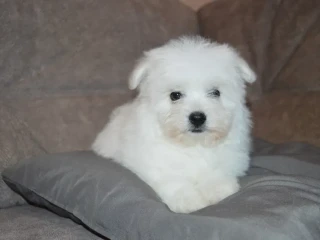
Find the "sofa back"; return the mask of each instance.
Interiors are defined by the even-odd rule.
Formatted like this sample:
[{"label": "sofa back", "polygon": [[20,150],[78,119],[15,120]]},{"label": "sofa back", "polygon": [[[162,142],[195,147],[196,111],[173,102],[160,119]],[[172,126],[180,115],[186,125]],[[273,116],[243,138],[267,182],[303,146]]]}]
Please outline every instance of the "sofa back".
[{"label": "sofa back", "polygon": [[302,141],[311,143],[320,146],[320,20],[320,0],[298,0],[294,1],[288,0],[279,1],[275,0],[217,0],[202,8],[199,12],[200,31],[205,36],[223,42],[228,42],[238,48],[240,52],[249,62],[258,74],[258,80],[254,85],[249,87],[249,96],[254,118],[254,135],[273,142]]},{"label": "sofa back", "polygon": [[[131,97],[131,93],[127,89],[127,77],[137,58],[145,50],[163,43],[173,37],[198,31],[196,14],[178,1],[164,0],[143,0],[137,1],[115,0],[56,0],[52,1],[42,0],[25,1],[15,0],[1,0],[0,27],[0,171],[19,160],[32,156],[48,153],[88,149],[95,136],[105,123],[111,110]],[[0,192],[0,207],[7,197]]]}]

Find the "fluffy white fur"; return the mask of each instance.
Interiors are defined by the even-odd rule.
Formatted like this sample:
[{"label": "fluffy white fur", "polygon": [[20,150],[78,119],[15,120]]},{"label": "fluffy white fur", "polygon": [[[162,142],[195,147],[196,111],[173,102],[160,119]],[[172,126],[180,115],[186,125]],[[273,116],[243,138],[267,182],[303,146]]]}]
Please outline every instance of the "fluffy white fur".
[{"label": "fluffy white fur", "polygon": [[[253,83],[256,78],[255,74],[233,48],[225,44],[220,44],[198,37],[182,37],[145,53],[136,66],[129,80],[129,89],[139,89],[139,94],[133,101],[115,109],[109,122],[99,134],[92,146],[93,150],[100,155],[110,158],[129,169],[152,187],[173,212],[188,213],[216,203],[234,193],[238,191],[239,187],[237,178],[245,174],[249,164],[250,138],[250,115],[245,105],[245,89],[246,83]],[[189,119],[190,113],[201,112],[207,116],[204,124],[195,130]],[[181,99],[173,101],[170,96],[171,92],[180,92]],[[215,91],[220,90],[220,97]]]}]

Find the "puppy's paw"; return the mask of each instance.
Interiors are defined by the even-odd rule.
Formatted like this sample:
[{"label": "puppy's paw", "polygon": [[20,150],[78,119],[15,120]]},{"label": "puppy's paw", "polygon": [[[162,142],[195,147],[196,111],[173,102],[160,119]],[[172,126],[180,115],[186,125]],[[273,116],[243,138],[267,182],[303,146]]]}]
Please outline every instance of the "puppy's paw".
[{"label": "puppy's paw", "polygon": [[209,178],[199,184],[198,188],[204,198],[211,204],[215,204],[235,193],[239,190],[240,187],[236,178]]},{"label": "puppy's paw", "polygon": [[178,213],[188,213],[196,211],[205,207],[209,205],[210,204],[202,195],[193,185],[189,185],[191,186],[186,186],[178,189],[174,194],[167,198],[163,199],[164,201],[170,209],[172,211]]}]

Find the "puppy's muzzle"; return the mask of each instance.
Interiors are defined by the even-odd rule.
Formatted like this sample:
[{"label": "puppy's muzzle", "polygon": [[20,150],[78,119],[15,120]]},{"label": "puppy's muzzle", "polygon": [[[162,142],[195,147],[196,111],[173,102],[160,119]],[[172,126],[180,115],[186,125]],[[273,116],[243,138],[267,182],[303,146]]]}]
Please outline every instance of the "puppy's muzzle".
[{"label": "puppy's muzzle", "polygon": [[192,112],[189,116],[189,122],[191,123],[192,127],[191,131],[194,132],[201,132],[203,131],[203,127],[206,121],[206,115],[202,112],[198,112],[198,111],[196,112]]}]

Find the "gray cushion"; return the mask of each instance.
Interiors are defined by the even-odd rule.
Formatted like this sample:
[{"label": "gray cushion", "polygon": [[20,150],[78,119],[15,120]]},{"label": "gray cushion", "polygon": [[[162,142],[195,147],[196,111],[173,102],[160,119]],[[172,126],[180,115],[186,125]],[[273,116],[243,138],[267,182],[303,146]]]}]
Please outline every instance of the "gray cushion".
[{"label": "gray cushion", "polygon": [[44,209],[34,207],[29,205],[14,207],[0,210],[0,239],[5,240],[99,240],[104,239],[89,231],[82,226],[73,222],[72,220],[60,217]]},{"label": "gray cushion", "polygon": [[[17,165],[4,171],[3,176],[7,184],[26,198],[30,203],[47,208],[61,215],[82,223],[97,233],[112,239],[160,239],[166,240],[171,239],[217,239],[240,240],[256,239],[271,240],[284,240],[319,239],[320,233],[319,221],[320,217],[320,181],[307,177],[273,174],[274,170],[270,171],[259,166],[262,156],[252,170],[248,177],[242,179],[243,186],[240,192],[233,195],[216,205],[208,207],[192,214],[177,214],[170,211],[159,199],[152,189],[137,178],[134,174],[109,160],[98,157],[91,152],[75,152],[47,155],[21,162]],[[277,155],[277,163],[281,165],[282,157]],[[301,161],[301,167],[310,168]],[[285,157],[286,164],[289,157]],[[319,167],[318,164],[311,167]]]}]

